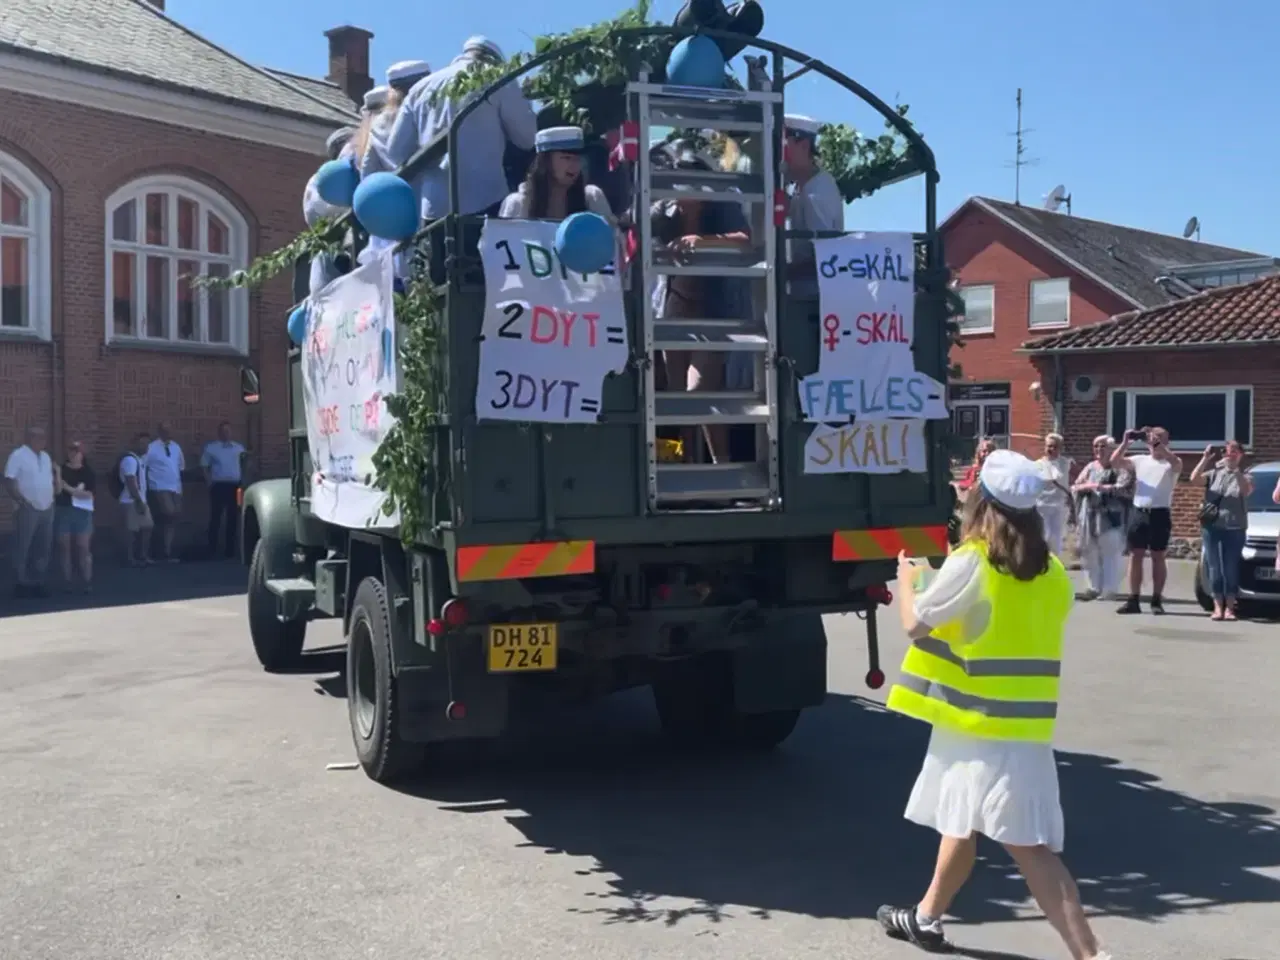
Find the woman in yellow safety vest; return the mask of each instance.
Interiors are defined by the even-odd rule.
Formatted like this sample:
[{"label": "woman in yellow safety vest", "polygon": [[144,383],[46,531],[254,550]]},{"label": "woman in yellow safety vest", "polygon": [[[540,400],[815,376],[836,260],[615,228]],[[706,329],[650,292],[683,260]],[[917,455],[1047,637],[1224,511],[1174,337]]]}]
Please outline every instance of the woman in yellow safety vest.
[{"label": "woman in yellow safety vest", "polygon": [[936,830],[942,837],[932,883],[917,907],[881,907],[877,917],[887,934],[930,950],[948,949],[941,921],[974,866],[978,833],[1001,843],[1014,859],[1042,910],[1064,940],[1074,960],[1106,960],[1085,917],[1076,885],[1058,855],[1063,848],[1064,830],[1052,740],[1056,715],[1064,628],[1073,600],[1073,586],[1061,562],[1051,554],[1036,507],[1045,480],[1033,462],[1017,453],[997,449],[986,458],[964,508],[960,545],[952,552],[927,588],[917,594],[915,579],[922,569],[900,554],[898,576],[901,619],[911,643],[887,702],[888,708],[933,725],[928,751],[906,808],[905,818]]}]

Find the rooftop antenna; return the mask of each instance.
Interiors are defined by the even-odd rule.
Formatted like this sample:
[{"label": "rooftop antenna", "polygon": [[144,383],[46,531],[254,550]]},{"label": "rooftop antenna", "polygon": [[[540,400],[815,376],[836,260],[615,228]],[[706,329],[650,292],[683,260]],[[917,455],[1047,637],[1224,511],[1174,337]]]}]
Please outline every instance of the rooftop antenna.
[{"label": "rooftop antenna", "polygon": [[1183,238],[1189,239],[1194,235],[1196,241],[1200,241],[1200,222],[1196,216],[1192,216],[1187,222],[1182,233]]},{"label": "rooftop antenna", "polygon": [[1017,118],[1017,126],[1014,135],[1016,144],[1015,151],[1015,158],[1011,165],[1015,171],[1015,204],[1020,206],[1020,181],[1021,169],[1025,166],[1036,166],[1040,161],[1036,158],[1030,158],[1025,156],[1024,136],[1035,131],[1031,129],[1024,129],[1022,123],[1022,88],[1018,88],[1016,96]]},{"label": "rooftop antenna", "polygon": [[1072,198],[1070,194],[1066,193],[1065,185],[1059,184],[1048,194],[1044,198],[1044,209],[1050,212],[1058,212],[1061,206],[1065,204],[1067,215],[1071,215],[1071,206]]}]

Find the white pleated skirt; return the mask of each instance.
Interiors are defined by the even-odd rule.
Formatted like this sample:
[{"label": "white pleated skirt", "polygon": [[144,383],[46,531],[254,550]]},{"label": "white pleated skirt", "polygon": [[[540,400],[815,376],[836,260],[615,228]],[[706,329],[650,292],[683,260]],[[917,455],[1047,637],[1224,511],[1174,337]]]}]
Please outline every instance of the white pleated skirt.
[{"label": "white pleated skirt", "polygon": [[905,818],[949,837],[963,838],[978,832],[1000,843],[1021,846],[1046,845],[1055,852],[1061,852],[1064,844],[1064,822],[1060,802],[1056,762],[1052,745],[1021,742],[984,740],[934,728],[924,762],[907,804]]}]

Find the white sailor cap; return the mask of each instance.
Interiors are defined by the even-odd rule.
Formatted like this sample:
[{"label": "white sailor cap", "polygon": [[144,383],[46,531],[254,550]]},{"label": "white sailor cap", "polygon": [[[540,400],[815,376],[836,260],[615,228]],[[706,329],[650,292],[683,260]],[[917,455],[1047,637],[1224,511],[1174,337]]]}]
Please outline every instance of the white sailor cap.
[{"label": "white sailor cap", "polygon": [[482,35],[474,35],[466,40],[463,46],[463,53],[499,61],[505,60],[505,55],[499,46],[493,41]]},{"label": "white sailor cap", "polygon": [[343,148],[352,138],[355,134],[355,130],[349,126],[344,126],[334,131],[326,140],[326,148],[328,156],[332,159],[336,159],[340,154]]},{"label": "white sailor cap", "polygon": [[390,91],[390,87],[383,85],[378,85],[366,92],[363,98],[363,105],[364,109],[369,111],[382,109],[387,104]]},{"label": "white sailor cap", "polygon": [[535,140],[535,148],[538,153],[554,152],[582,152],[585,148],[584,130],[580,127],[574,126],[561,126],[544,129],[537,132]]},{"label": "white sailor cap", "polygon": [[431,72],[430,64],[423,60],[407,60],[395,63],[387,69],[386,76],[388,84],[397,85],[409,80],[416,80],[427,75]]},{"label": "white sailor cap", "polygon": [[1021,454],[1007,450],[995,450],[984,461],[979,474],[978,484],[981,495],[1007,509],[1016,512],[1028,512],[1036,509],[1037,499],[1046,486],[1046,478],[1037,464]]},{"label": "white sailor cap", "polygon": [[784,119],[784,126],[787,131],[801,133],[815,138],[820,132],[822,124],[812,118],[801,115],[786,115]]}]

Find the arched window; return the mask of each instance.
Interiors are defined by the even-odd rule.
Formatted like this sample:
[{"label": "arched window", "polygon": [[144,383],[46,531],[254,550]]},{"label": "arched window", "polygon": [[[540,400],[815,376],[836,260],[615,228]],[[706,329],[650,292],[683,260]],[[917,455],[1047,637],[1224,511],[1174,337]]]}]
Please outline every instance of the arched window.
[{"label": "arched window", "polygon": [[190,281],[195,276],[227,277],[247,264],[248,226],[234,207],[214,191],[181,177],[161,176],[134,181],[107,199],[107,339],[153,341],[248,350],[248,299],[244,291],[193,287]]},{"label": "arched window", "polygon": [[50,192],[44,183],[14,157],[0,151],[0,333],[29,334],[44,337],[49,335],[50,303],[50,242],[51,220]]}]

